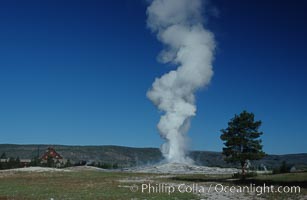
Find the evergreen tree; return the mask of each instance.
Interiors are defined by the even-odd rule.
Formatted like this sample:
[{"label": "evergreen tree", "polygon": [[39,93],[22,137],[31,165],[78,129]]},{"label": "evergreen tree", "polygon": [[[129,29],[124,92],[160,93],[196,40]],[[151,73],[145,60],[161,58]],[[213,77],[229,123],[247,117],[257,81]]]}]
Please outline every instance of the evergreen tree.
[{"label": "evergreen tree", "polygon": [[7,169],[10,169],[15,168],[16,164],[15,159],[14,157],[10,157],[9,159],[8,157],[7,167],[6,165]]},{"label": "evergreen tree", "polygon": [[49,167],[55,167],[55,163],[54,159],[50,156],[48,156],[46,166]]},{"label": "evergreen tree", "polygon": [[281,164],[279,171],[281,173],[286,173],[290,172],[290,166],[285,162],[287,161],[283,161]]},{"label": "evergreen tree", "polygon": [[21,166],[20,158],[18,157],[15,159],[14,168],[20,168]]},{"label": "evergreen tree", "polygon": [[225,146],[222,153],[226,156],[225,159],[226,162],[234,163],[239,162],[241,166],[242,170],[242,174],[244,177],[247,163],[247,160],[258,160],[264,157],[265,153],[262,150],[261,139],[258,138],[264,133],[257,131],[261,125],[261,121],[254,121],[254,114],[243,110],[243,112],[231,119],[229,123],[227,128],[221,130],[222,134],[220,138],[224,141]]},{"label": "evergreen tree", "polygon": [[71,167],[72,165],[71,161],[68,159],[64,166],[65,167]]},{"label": "evergreen tree", "polygon": [[39,157],[35,156],[35,157],[31,159],[31,161],[29,165],[32,166],[40,166],[41,162],[41,159]]},{"label": "evergreen tree", "polygon": [[7,159],[6,153],[4,152],[3,152],[0,157],[0,159]]}]

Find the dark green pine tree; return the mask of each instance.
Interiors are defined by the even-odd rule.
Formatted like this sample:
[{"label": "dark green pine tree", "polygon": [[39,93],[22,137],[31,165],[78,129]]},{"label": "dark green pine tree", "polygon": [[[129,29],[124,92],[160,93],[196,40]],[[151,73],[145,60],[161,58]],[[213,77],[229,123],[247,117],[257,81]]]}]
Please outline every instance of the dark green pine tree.
[{"label": "dark green pine tree", "polygon": [[6,153],[4,152],[3,152],[0,157],[0,159],[7,159]]},{"label": "dark green pine tree", "polygon": [[221,130],[222,134],[220,138],[224,141],[223,155],[225,155],[225,161],[229,163],[235,163],[239,162],[241,166],[242,170],[242,174],[244,177],[247,163],[247,160],[258,160],[264,157],[265,153],[263,152],[261,142],[263,142],[259,138],[263,133],[258,130],[261,125],[261,121],[254,121],[254,114],[246,111],[242,111],[239,115],[235,115],[235,117],[231,119],[229,123],[227,128]]}]

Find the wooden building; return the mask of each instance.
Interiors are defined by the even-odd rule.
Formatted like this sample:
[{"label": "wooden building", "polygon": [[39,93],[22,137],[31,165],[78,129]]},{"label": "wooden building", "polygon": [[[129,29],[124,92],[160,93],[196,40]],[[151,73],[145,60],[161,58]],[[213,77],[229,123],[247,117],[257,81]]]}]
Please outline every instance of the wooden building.
[{"label": "wooden building", "polygon": [[55,164],[56,162],[56,167],[59,167],[67,162],[66,158],[65,160],[58,152],[57,153],[53,147],[48,147],[47,149],[41,158],[41,163],[47,163],[48,161],[48,159],[52,159],[54,162]]}]

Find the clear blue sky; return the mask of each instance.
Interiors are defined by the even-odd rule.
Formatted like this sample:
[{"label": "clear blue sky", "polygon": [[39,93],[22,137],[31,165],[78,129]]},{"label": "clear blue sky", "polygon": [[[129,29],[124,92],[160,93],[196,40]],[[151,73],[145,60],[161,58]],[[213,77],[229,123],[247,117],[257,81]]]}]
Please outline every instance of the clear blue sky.
[{"label": "clear blue sky", "polygon": [[[147,4],[145,0],[65,1],[48,0],[44,1],[0,1],[0,10],[0,143],[34,144],[119,145],[142,147],[159,147],[162,143],[156,128],[160,114],[145,95],[155,78],[170,70],[171,66],[164,66],[156,61],[156,57],[162,47],[155,37],[146,27],[146,17],[145,13]],[[256,118],[264,121],[262,126],[264,150],[268,153],[278,154],[307,152],[307,46],[307,2],[303,0],[269,1],[262,0],[242,1],[215,0],[209,4],[206,26],[215,34],[218,45],[214,65],[215,74],[209,87],[197,93],[197,115],[192,121],[192,126],[189,133],[192,149],[202,150],[221,151],[222,146],[219,130],[226,127],[230,118],[244,109],[255,113]]]}]

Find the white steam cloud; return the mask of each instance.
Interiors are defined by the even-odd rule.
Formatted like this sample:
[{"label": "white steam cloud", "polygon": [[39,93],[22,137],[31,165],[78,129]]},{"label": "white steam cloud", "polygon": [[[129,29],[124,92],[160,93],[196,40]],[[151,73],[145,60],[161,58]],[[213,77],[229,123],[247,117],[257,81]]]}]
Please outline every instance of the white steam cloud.
[{"label": "white steam cloud", "polygon": [[157,33],[157,38],[165,45],[165,49],[159,54],[159,61],[166,63],[170,63],[175,64],[178,68],[167,73],[161,77],[155,79],[151,89],[147,92],[147,96],[164,114],[161,118],[158,124],[158,128],[161,135],[166,141],[161,148],[162,153],[168,162],[190,163],[193,161],[186,156],[187,146],[187,139],[186,135],[190,125],[190,118],[196,114],[195,96],[194,94],[196,90],[207,85],[210,81],[213,74],[212,65],[213,57],[215,46],[214,37],[212,33],[204,28],[201,15],[202,9],[202,0],[153,0],[151,4],[147,9],[147,13],[148,17],[147,22],[148,26],[153,32]]}]

